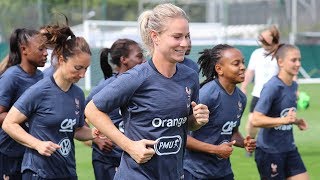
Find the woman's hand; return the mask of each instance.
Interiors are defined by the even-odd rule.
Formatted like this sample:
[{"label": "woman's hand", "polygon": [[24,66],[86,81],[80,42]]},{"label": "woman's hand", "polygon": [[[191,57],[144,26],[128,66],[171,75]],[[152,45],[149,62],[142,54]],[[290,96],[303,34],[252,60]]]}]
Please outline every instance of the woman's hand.
[{"label": "woman's hand", "polygon": [[218,150],[217,148],[217,152],[216,155],[224,159],[226,159],[230,157],[233,151],[233,147],[232,147],[235,143],[237,141],[233,140],[232,142],[223,143],[217,146]]},{"label": "woman's hand", "polygon": [[44,156],[51,156],[55,151],[56,153],[56,150],[61,148],[61,146],[50,141],[39,141],[39,144],[38,142],[34,149],[35,149],[39,152],[38,153]]},{"label": "woman's hand", "polygon": [[296,119],[295,123],[293,124],[296,124],[300,130],[307,130],[308,129],[308,125],[306,121],[303,119]]},{"label": "woman's hand", "polygon": [[193,114],[195,118],[196,122],[199,126],[202,126],[208,123],[209,119],[209,111],[207,106],[203,104],[197,104],[194,102],[191,103],[193,110]]},{"label": "woman's hand", "polygon": [[249,152],[252,153],[256,148],[256,140],[251,138],[252,137],[248,136],[244,139],[244,147],[248,153]]},{"label": "woman's hand", "polygon": [[145,163],[149,161],[153,156],[155,154],[155,150],[152,147],[158,142],[156,141],[155,141],[143,139],[139,141],[132,141],[132,143],[125,149],[127,149],[126,152],[139,164]]}]

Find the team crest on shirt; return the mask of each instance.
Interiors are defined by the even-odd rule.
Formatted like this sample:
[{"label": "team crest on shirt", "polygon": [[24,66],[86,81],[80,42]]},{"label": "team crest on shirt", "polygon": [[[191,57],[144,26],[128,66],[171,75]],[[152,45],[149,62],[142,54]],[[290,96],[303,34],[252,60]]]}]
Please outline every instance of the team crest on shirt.
[{"label": "team crest on shirt", "polygon": [[192,90],[188,87],[185,88],[187,95],[188,99],[187,108],[189,108],[191,103],[191,98]]},{"label": "team crest on shirt", "polygon": [[277,168],[277,164],[271,163],[271,176],[272,178],[277,176],[278,175]]},{"label": "team crest on shirt", "polygon": [[239,100],[238,103],[238,110],[242,112],[243,110],[243,106],[241,102]]},{"label": "team crest on shirt", "polygon": [[80,112],[80,102],[78,98],[73,99],[75,100],[75,109],[76,107],[75,113],[77,116]]},{"label": "team crest on shirt", "polygon": [[238,103],[238,110],[237,119],[239,119],[240,118],[243,111],[243,106],[241,102],[239,100]]}]

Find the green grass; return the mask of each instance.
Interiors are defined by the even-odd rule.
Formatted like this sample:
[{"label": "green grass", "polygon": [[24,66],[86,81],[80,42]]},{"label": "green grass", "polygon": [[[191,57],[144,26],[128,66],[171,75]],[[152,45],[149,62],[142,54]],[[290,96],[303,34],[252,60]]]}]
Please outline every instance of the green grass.
[{"label": "green grass", "polygon": [[[294,128],[295,140],[298,147],[300,153],[308,171],[311,180],[319,179],[320,175],[320,157],[319,138],[320,126],[318,121],[320,116],[319,112],[320,108],[320,84],[306,84],[308,85],[302,84],[304,85],[300,85],[299,90],[307,92],[311,96],[310,107],[306,110],[298,111],[298,116],[303,118],[307,121],[309,125],[309,129],[306,131],[300,131],[296,128]],[[258,172],[253,158],[249,158],[245,157],[245,150],[236,147],[231,157],[232,168],[234,172],[236,180],[258,180],[259,178]],[[77,171],[79,180],[93,180],[94,178],[91,160],[91,149],[80,142],[76,142],[76,149]],[[247,107],[241,122],[240,131],[245,134],[244,128],[246,123],[251,96],[248,96],[248,100]],[[251,92],[251,88],[249,88],[247,92]]]}]

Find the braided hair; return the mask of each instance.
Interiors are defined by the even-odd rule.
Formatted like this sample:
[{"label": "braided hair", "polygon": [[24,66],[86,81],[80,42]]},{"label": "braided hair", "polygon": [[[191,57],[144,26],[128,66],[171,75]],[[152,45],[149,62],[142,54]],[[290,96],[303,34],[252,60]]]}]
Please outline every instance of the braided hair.
[{"label": "braided hair", "polygon": [[201,87],[205,84],[217,78],[218,78],[218,74],[215,69],[215,66],[219,61],[222,57],[222,52],[228,49],[233,49],[234,47],[227,44],[219,44],[210,49],[205,49],[201,52],[198,54],[202,54],[201,55],[198,60],[198,64],[200,65],[200,71],[202,71],[202,75],[207,78],[200,84],[200,88]]}]

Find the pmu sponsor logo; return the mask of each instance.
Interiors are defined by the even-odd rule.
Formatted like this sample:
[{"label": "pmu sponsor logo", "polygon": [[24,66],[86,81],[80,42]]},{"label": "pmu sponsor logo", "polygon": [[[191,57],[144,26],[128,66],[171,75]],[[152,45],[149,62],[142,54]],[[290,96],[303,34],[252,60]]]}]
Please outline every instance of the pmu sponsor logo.
[{"label": "pmu sponsor logo", "polygon": [[59,131],[62,132],[73,132],[73,127],[76,123],[76,119],[67,119],[63,120],[60,126],[60,127]]},{"label": "pmu sponsor logo", "polygon": [[[288,125],[283,125],[275,127],[273,128],[276,130],[287,131],[292,129],[293,128],[292,124],[286,124]],[[294,107],[290,108],[285,108],[285,109],[281,111],[280,116],[281,117],[285,117],[287,116],[289,111],[291,110],[289,109],[293,109],[294,112],[296,112],[296,108]]]},{"label": "pmu sponsor logo", "polygon": [[154,145],[154,149],[157,155],[165,155],[176,154],[180,151],[182,143],[182,139],[180,135],[177,135],[173,136],[165,136],[161,137],[156,140],[158,143]]},{"label": "pmu sponsor logo", "polygon": [[187,122],[187,117],[182,117],[180,118],[168,119],[154,118],[152,121],[152,125],[155,127],[172,127],[176,126],[179,127],[183,125],[183,124]]},{"label": "pmu sponsor logo", "polygon": [[221,134],[228,135],[232,134],[233,128],[236,127],[237,123],[237,121],[228,121],[223,125],[221,130],[222,130]]}]

